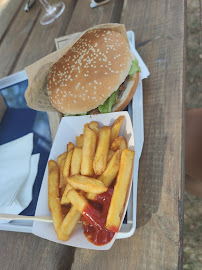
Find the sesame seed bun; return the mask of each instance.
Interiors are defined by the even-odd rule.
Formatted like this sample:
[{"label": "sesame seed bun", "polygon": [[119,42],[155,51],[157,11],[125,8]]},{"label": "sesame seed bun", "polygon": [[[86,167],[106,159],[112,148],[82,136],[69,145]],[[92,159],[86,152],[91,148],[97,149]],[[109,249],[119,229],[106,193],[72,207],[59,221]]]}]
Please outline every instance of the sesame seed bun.
[{"label": "sesame seed bun", "polygon": [[132,62],[133,55],[132,57],[130,50],[129,45],[120,33],[111,30],[103,29],[94,29],[85,33],[61,59],[52,66],[48,76],[47,85],[48,93],[51,103],[56,109],[64,114],[80,114],[85,113],[95,108],[104,103],[107,98],[115,91],[116,91],[126,78],[129,72]]}]

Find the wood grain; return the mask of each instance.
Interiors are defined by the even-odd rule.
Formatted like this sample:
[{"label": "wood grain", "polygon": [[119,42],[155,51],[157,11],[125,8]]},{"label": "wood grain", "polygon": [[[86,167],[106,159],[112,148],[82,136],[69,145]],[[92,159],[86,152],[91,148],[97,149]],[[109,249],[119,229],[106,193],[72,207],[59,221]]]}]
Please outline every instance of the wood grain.
[{"label": "wood grain", "polygon": [[116,1],[115,0],[111,0],[108,4],[100,6],[96,8],[92,9],[90,7],[90,1],[88,0],[81,0],[83,1],[78,1],[73,14],[72,17],[71,21],[68,28],[66,32],[66,34],[70,34],[83,31],[95,25],[100,24],[106,23],[110,22],[111,17],[113,13],[113,10],[116,5],[115,3]]},{"label": "wood grain", "polygon": [[111,250],[107,252],[99,252],[76,249],[75,259],[71,269],[136,269],[140,270],[159,269],[182,269],[182,240],[183,212],[183,161],[183,148],[184,138],[183,134],[184,88],[184,29],[185,25],[184,16],[184,1],[152,1],[146,2],[129,0],[125,2],[121,21],[126,25],[127,30],[135,31],[138,50],[148,66],[151,73],[150,77],[143,82],[144,96],[144,106],[145,140],[140,165],[138,189],[138,198],[137,229],[133,237],[129,239],[116,241]]},{"label": "wood grain", "polygon": [[18,14],[19,10],[24,8],[24,0],[15,0],[15,4],[12,3],[14,2],[7,0],[9,1],[8,3],[2,11],[0,9],[1,15],[0,32],[0,40],[2,43],[3,38],[8,30],[10,25],[11,25],[14,19]]},{"label": "wood grain", "polygon": [[[64,0],[67,5],[65,15],[46,28],[39,25],[40,8],[37,2],[26,17],[26,13],[20,10],[7,29],[0,50],[1,62],[0,77],[21,69],[54,50],[54,38],[60,36],[83,30],[99,23],[114,22],[120,21],[126,25],[127,30],[134,30],[136,37],[136,44],[139,52],[148,66],[151,73],[150,77],[143,82],[144,94],[144,114],[145,140],[140,165],[138,189],[137,229],[134,235],[129,239],[117,240],[109,251],[96,251],[73,248],[53,243],[28,234],[7,232],[0,232],[0,261],[0,269],[6,270],[11,269],[19,270],[24,269],[71,269],[75,270],[84,269],[92,270],[121,269],[154,270],[171,269],[182,269],[183,200],[183,176],[184,166],[183,161],[184,151],[183,147],[184,139],[183,131],[184,109],[184,69],[185,19],[184,15],[185,7],[185,1],[157,0],[144,1],[138,0],[113,0],[108,4],[94,9],[90,9],[88,0],[74,1]],[[42,38],[44,46],[40,46]]]},{"label": "wood grain", "polygon": [[13,21],[13,22],[8,31],[1,45],[0,52],[0,57],[1,61],[0,66],[0,78],[9,75],[15,62],[16,62],[21,52],[24,48],[26,41],[36,22],[36,20],[40,13],[40,6],[36,5],[35,4],[27,14],[24,10],[25,9],[20,9],[19,13],[18,14]]},{"label": "wood grain", "polygon": [[[12,73],[23,69],[27,66],[33,63],[56,50],[55,45],[54,39],[63,35],[68,27],[75,5],[77,1],[73,0],[64,0],[65,5],[66,7],[62,15],[51,24],[45,26],[40,24],[40,18],[43,13],[43,11],[37,19],[35,26],[28,39],[25,47],[12,71]],[[40,7],[41,5],[38,0],[35,4]]]},{"label": "wood grain", "polygon": [[1,258],[0,263],[0,270],[11,270],[9,269],[17,270],[57,270],[67,270],[71,269],[71,265],[74,258],[74,252],[75,248],[70,247],[54,243],[37,237],[31,234],[20,233],[12,232],[5,232],[1,231],[0,234],[0,244],[1,242],[0,251]]}]

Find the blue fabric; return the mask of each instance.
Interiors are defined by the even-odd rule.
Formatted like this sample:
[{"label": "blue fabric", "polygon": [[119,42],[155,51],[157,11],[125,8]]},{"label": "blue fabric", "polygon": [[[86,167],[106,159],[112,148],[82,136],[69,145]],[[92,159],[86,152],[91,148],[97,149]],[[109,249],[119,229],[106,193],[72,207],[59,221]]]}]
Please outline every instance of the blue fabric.
[{"label": "blue fabric", "polygon": [[35,214],[36,207],[41,185],[52,143],[51,138],[48,117],[46,112],[39,112],[31,109],[27,107],[24,95],[27,85],[27,81],[26,81],[5,90],[1,91],[1,92],[6,102],[8,107],[2,120],[0,124],[0,145],[1,145],[14,140],[32,132],[34,133],[34,141],[33,154],[40,153],[40,157],[38,167],[38,171],[35,182],[33,188],[33,198],[29,206],[20,214],[31,216]]}]

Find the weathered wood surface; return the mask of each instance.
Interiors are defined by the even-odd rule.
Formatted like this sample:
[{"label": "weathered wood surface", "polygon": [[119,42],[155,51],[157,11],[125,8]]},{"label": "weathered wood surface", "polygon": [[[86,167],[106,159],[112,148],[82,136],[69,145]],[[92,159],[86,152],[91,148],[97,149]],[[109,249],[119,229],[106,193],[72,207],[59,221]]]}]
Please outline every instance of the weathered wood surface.
[{"label": "weathered wood surface", "polygon": [[139,52],[147,64],[151,74],[149,78],[143,82],[144,94],[144,117],[145,139],[143,151],[140,163],[138,190],[137,219],[137,230],[132,238],[124,240],[118,240],[109,252],[84,251],[78,248],[75,252],[75,258],[72,269],[76,270],[83,269],[151,269],[177,269],[182,267],[182,242],[183,208],[183,143],[184,139],[183,134],[184,80],[184,12],[184,1],[148,1],[139,1],[127,0],[124,6],[121,22],[125,24],[127,29],[133,30],[136,34],[136,43]]},{"label": "weathered wood surface", "polygon": [[[0,269],[72,269],[76,270],[83,269],[132,269],[143,270],[181,269],[182,265],[183,202],[183,143],[184,77],[185,14],[185,1],[157,0],[144,1],[122,0],[113,0],[108,4],[93,10],[89,8],[89,0],[78,1],[64,0],[66,4],[65,13],[59,19],[49,26],[41,26],[39,20],[41,13],[41,7],[38,0],[29,14],[29,21],[20,9],[3,36],[0,52],[1,60],[3,55],[4,63],[0,62],[0,77],[22,69],[26,66],[55,50],[54,38],[79,31],[100,23],[113,22],[123,22],[128,30],[134,30],[136,37],[136,44],[139,52],[148,66],[151,73],[150,77],[143,82],[144,94],[144,104],[145,138],[143,151],[140,163],[138,193],[137,230],[131,238],[123,240],[117,240],[110,251],[97,251],[78,249],[55,244],[28,234],[7,232],[0,232]],[[15,28],[21,33],[21,39],[16,37]]]}]

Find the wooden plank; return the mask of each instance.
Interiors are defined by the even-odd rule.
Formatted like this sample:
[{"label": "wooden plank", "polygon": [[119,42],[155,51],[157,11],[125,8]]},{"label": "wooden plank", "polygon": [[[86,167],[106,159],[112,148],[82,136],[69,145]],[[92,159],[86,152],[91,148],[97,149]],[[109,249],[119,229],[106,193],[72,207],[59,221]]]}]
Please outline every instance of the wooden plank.
[{"label": "wooden plank", "polygon": [[[62,0],[65,4],[65,9],[62,15],[56,20],[52,23],[44,26],[40,24],[40,18],[42,14],[37,18],[36,24],[31,34],[30,35],[26,45],[17,62],[12,71],[12,73],[23,69],[27,66],[33,63],[47,55],[56,50],[55,45],[54,39],[60,36],[64,36],[69,24],[76,2],[75,0]],[[40,3],[35,3],[40,6]]]},{"label": "wooden plank", "polygon": [[182,242],[183,208],[183,146],[184,141],[183,132],[184,86],[184,34],[185,22],[184,17],[185,1],[172,1],[152,0],[148,2],[128,0],[124,5],[122,20],[128,30],[134,30],[136,34],[136,42],[139,51],[149,68],[151,75],[143,84],[144,92],[144,102],[145,142],[140,164],[138,191],[137,229],[134,235],[128,239],[116,241],[112,249],[107,252],[76,249],[72,269],[78,270],[83,269],[135,269],[140,270],[159,269],[182,269]]},{"label": "wooden plank", "polygon": [[[7,30],[12,23],[15,17],[18,14],[19,10],[24,8],[24,0],[18,0],[13,3],[13,1],[9,0],[6,1],[0,4],[0,9],[2,8],[2,10],[0,10],[0,21],[1,21],[0,26],[0,41],[2,42],[4,36]],[[4,9],[4,5],[6,5],[5,7]],[[9,3],[6,3],[7,2]]]},{"label": "wooden plank", "polygon": [[20,233],[14,232],[6,232],[0,231],[0,255],[2,259],[0,261],[0,269],[5,270],[11,270],[9,269],[18,270],[42,270],[71,269],[71,265],[73,260],[74,248],[58,244],[35,236],[31,234]]},{"label": "wooden plank", "polygon": [[67,28],[66,34],[70,34],[83,31],[95,25],[106,23],[110,22],[113,12],[114,9],[120,1],[111,0],[108,4],[103,5],[93,9],[90,8],[90,1],[88,0],[81,0],[83,1],[78,1],[76,6],[70,23],[68,29]]},{"label": "wooden plank", "polygon": [[40,13],[40,10],[41,6],[36,4],[35,4],[27,14],[24,10],[25,9],[20,9],[19,13],[18,13],[16,18],[13,21],[1,45],[0,52],[0,60],[1,58],[0,67],[0,78],[8,75],[18,57],[26,43],[27,39],[29,36],[33,28]]}]

